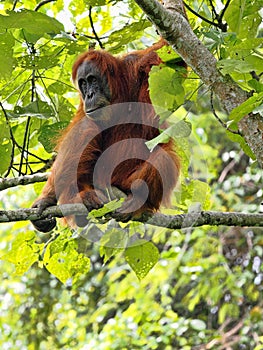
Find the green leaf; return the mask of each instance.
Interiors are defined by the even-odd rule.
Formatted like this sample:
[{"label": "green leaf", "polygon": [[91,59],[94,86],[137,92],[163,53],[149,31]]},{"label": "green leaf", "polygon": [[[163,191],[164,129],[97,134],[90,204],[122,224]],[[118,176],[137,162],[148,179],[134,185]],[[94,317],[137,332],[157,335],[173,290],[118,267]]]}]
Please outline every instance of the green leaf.
[{"label": "green leaf", "polygon": [[239,143],[244,152],[253,160],[256,160],[256,157],[251,149],[248,145],[245,140],[241,135],[235,134],[229,131],[225,132],[231,141]]},{"label": "green leaf", "polygon": [[252,79],[248,81],[249,86],[258,93],[263,92],[263,84],[259,82],[259,81],[255,79]]},{"label": "green leaf", "polygon": [[33,34],[37,34],[42,36],[47,33],[52,34],[57,34],[64,30],[63,25],[54,18],[52,18],[42,13],[29,10],[22,10],[18,12],[9,11],[4,15],[0,15],[0,31],[3,32],[6,30],[11,28],[24,29],[28,32]]},{"label": "green leaf", "polygon": [[100,241],[101,246],[100,247],[100,255],[105,258],[104,259],[104,263],[105,263],[113,256],[123,251],[127,244],[128,238],[128,232],[125,230],[121,228],[112,228],[108,230],[107,230],[105,234],[103,236]]},{"label": "green leaf", "polygon": [[230,116],[229,114],[229,119],[233,120],[236,123],[242,119],[245,116],[251,112],[257,107],[261,105],[263,102],[263,92],[257,94],[255,94],[240,105],[231,111]]},{"label": "green leaf", "polygon": [[181,61],[182,60],[180,56],[169,46],[165,46],[158,50],[157,51],[158,55],[162,60],[165,63],[170,63],[174,62],[176,65],[177,60]]},{"label": "green leaf", "polygon": [[40,100],[37,100],[23,107],[17,106],[15,107],[13,116],[18,117],[25,117],[23,116],[30,117],[36,117],[42,119],[47,119],[54,116],[54,112],[53,110],[48,103],[44,102]]},{"label": "green leaf", "polygon": [[10,137],[10,132],[8,127],[6,123],[2,120],[0,120],[0,152],[1,156],[0,167],[0,174],[2,174],[7,170],[11,160],[12,146],[11,140]]},{"label": "green leaf", "polygon": [[153,66],[149,75],[149,84],[150,96],[152,103],[154,106],[157,114],[161,116],[163,110],[168,111],[173,111],[175,110],[184,103],[184,97],[185,93],[182,84],[183,79],[180,70],[177,71],[172,68],[161,65],[161,66]]},{"label": "green leaf", "polygon": [[50,55],[36,56],[33,57],[32,55],[25,56],[19,57],[17,59],[17,63],[20,67],[28,69],[44,69],[53,67],[57,66],[59,62],[59,58],[56,54],[56,53],[61,51],[61,48],[57,48],[55,52],[55,50],[50,52]]},{"label": "green leaf", "polygon": [[56,144],[56,141],[58,137],[61,132],[68,124],[67,122],[59,122],[49,125],[43,125],[40,130],[40,134],[38,138],[39,142],[43,145],[45,149],[48,153],[52,153]]},{"label": "green leaf", "polygon": [[97,218],[105,216],[107,214],[112,212],[121,207],[124,200],[125,199],[119,199],[121,200],[116,199],[107,203],[101,208],[92,210],[88,215],[89,220],[90,219],[93,218]]},{"label": "green leaf", "polygon": [[189,186],[191,189],[191,194],[192,194],[190,203],[200,203],[200,205],[203,210],[207,210],[209,209],[211,204],[210,201],[210,189],[209,185],[205,182],[198,180],[192,180]]},{"label": "green leaf", "polygon": [[261,18],[258,12],[263,6],[263,1],[261,0],[254,1],[238,0],[232,0],[225,13],[225,19],[229,26],[230,31],[236,32],[240,38],[248,38],[255,37],[257,33],[259,25],[261,21]]},{"label": "green leaf", "polygon": [[139,280],[142,280],[148,273],[158,261],[159,257],[159,252],[155,245],[151,242],[148,242],[144,240],[137,240],[133,246],[128,247],[125,251],[125,259],[137,276]]},{"label": "green leaf", "polygon": [[82,275],[87,273],[90,269],[90,261],[88,257],[81,253],[78,253],[77,248],[77,244],[74,240],[61,235],[54,241],[49,244],[45,252],[43,261],[45,266],[48,271],[54,275],[64,284],[70,277],[75,281]]},{"label": "green leaf", "polygon": [[30,231],[26,232],[19,233],[15,239],[12,243],[12,249],[0,259],[8,261],[15,265],[16,269],[16,274],[23,275],[33,264],[39,260],[39,255],[45,244],[36,244],[35,241],[36,237],[35,232]]},{"label": "green leaf", "polygon": [[200,207],[200,210],[207,210],[209,209],[211,205],[210,200],[210,192],[211,192],[210,188],[208,184],[202,181],[198,180],[191,180],[190,183],[184,183],[184,182],[181,184],[182,188],[180,195],[180,205],[184,205],[188,208],[190,208],[198,203]]},{"label": "green leaf", "polygon": [[102,6],[106,4],[107,4],[107,0],[86,0],[85,3],[90,6]]},{"label": "green leaf", "polygon": [[230,74],[234,72],[243,73],[248,73],[254,70],[254,69],[253,65],[245,61],[232,59],[226,59],[218,61],[217,66],[223,75]]},{"label": "green leaf", "polygon": [[165,130],[159,135],[153,139],[146,142],[145,143],[151,152],[158,144],[167,143],[169,142],[170,138],[174,139],[179,138],[184,138],[190,136],[191,132],[191,123],[182,120],[177,123],[171,126]]},{"label": "green leaf", "polygon": [[125,25],[122,29],[115,31],[114,32],[110,34],[107,44],[109,45],[109,51],[116,53],[121,51],[123,48],[123,46],[128,44],[132,41],[138,38],[140,35],[146,28],[151,26],[150,22],[143,20],[145,21],[142,21],[134,22],[128,25]]},{"label": "green leaf", "polygon": [[1,61],[0,70],[0,79],[3,78],[9,78],[13,70],[14,61],[13,54],[13,47],[15,43],[15,41],[12,35],[8,32],[3,32],[5,33],[0,33],[0,63]]}]

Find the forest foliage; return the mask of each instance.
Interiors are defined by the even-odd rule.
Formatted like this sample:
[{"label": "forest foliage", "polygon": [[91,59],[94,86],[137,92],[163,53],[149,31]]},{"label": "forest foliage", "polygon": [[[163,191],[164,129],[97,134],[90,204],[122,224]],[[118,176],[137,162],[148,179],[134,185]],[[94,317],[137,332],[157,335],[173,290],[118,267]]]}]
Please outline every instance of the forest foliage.
[{"label": "forest foliage", "polygon": [[[224,349],[263,349],[263,266],[263,237],[261,228],[219,227],[208,227],[168,230],[137,222],[119,223],[113,220],[102,223],[95,212],[92,216],[92,223],[84,230],[71,230],[60,225],[50,234],[39,234],[29,222],[1,224],[0,267],[2,278],[0,290],[0,344],[3,349]],[[152,69],[149,80],[151,98],[162,118],[169,120],[171,127],[167,133],[175,139],[182,161],[182,172],[179,185],[174,192],[171,209],[163,209],[163,213],[172,215],[189,213],[199,210],[233,211],[259,213],[263,195],[262,173],[252,152],[242,137],[237,132],[239,120],[247,113],[263,113],[262,30],[263,0],[202,1],[185,1],[190,24],[199,38],[218,60],[218,67],[223,75],[229,74],[251,97],[227,117],[217,99],[190,68],[187,73],[175,64],[181,58],[169,47],[158,51],[165,64]],[[105,49],[116,55],[147,47],[158,40],[159,35],[133,0],[50,1],[43,4],[36,0],[10,1],[0,1],[0,175],[6,178],[47,171],[53,154],[55,139],[70,121],[78,104],[78,94],[71,81],[71,67],[78,54],[92,47]],[[0,210],[29,208],[43,187],[43,182],[0,191]],[[159,139],[148,142],[149,148],[154,148]],[[110,211],[116,208],[116,203],[110,203]],[[164,132],[161,141],[168,137]]]}]

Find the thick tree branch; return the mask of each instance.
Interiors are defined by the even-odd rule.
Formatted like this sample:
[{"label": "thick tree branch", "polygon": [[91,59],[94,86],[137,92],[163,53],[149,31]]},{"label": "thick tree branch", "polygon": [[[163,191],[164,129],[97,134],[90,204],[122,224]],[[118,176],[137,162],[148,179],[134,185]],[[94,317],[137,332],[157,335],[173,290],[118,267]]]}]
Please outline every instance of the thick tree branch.
[{"label": "thick tree branch", "polygon": [[0,191],[4,190],[8,188],[14,187],[20,185],[26,185],[38,182],[44,182],[47,180],[49,173],[37,173],[33,175],[26,175],[14,178],[0,178]]},{"label": "thick tree branch", "polygon": [[[164,227],[172,229],[177,229],[189,227],[196,227],[205,225],[218,226],[224,225],[225,226],[238,226],[245,227],[243,226],[263,227],[263,214],[248,214],[233,212],[221,212],[204,211],[200,212],[196,212],[171,216],[173,215],[156,214],[151,217],[142,217],[141,222],[146,222],[149,224],[160,227]],[[83,204],[64,204],[64,205],[49,207],[40,214],[38,209],[1,210],[0,213],[0,222],[5,223],[19,221],[44,219],[48,217],[62,217],[76,214],[81,215],[87,215],[87,210]]]},{"label": "thick tree branch", "polygon": [[[199,40],[191,28],[183,12],[183,4],[182,0],[164,0],[162,5],[158,0],[135,0],[155,26],[160,34],[170,43],[173,48],[195,72],[200,78],[219,98],[225,110],[229,113],[248,98],[248,94],[243,90],[232,80],[230,76],[223,76],[217,68],[217,60],[203,44]],[[240,129],[249,145],[256,156],[259,162],[263,167],[263,148],[262,144],[263,132],[263,118],[259,115],[250,115],[239,122]]]}]

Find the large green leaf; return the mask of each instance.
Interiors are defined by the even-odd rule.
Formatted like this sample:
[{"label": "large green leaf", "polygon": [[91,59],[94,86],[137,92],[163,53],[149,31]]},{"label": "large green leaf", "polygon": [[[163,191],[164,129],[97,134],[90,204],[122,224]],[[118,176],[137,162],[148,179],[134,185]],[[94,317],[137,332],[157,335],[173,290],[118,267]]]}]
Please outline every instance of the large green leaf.
[{"label": "large green leaf", "polygon": [[151,26],[150,22],[143,20],[145,21],[141,21],[135,22],[125,26],[119,30],[114,31],[109,37],[108,42],[107,44],[110,45],[109,50],[110,51],[116,53],[123,49],[123,46],[128,44],[139,37],[147,27]]},{"label": "large green leaf", "polygon": [[10,77],[11,73],[12,73],[14,61],[13,56],[13,46],[15,42],[14,38],[13,37],[10,33],[6,31],[7,32],[0,33],[0,60],[1,64],[0,65],[0,79],[2,78],[6,78]]},{"label": "large green leaf", "polygon": [[68,124],[67,122],[59,122],[49,125],[45,125],[41,127],[40,132],[38,139],[42,144],[47,152],[51,153],[54,149],[56,143],[56,139],[57,139],[60,133]]},{"label": "large green leaf", "polygon": [[170,142],[169,141],[170,139],[185,138],[190,136],[191,132],[191,123],[182,120],[177,123],[171,126],[165,130],[159,135],[153,139],[145,143],[150,150],[151,152],[158,144]]},{"label": "large green leaf", "polygon": [[259,24],[261,23],[261,18],[258,11],[262,8],[263,4],[263,0],[253,0],[249,1],[245,0],[232,0],[225,13],[225,18],[229,26],[230,31],[236,32],[240,38],[254,38],[257,33]]},{"label": "large green leaf", "polygon": [[[174,111],[175,110],[184,103],[184,89],[182,85],[182,80],[183,82],[181,71],[177,71],[172,68],[165,66],[153,66],[149,76],[149,81],[150,97],[152,102],[155,107],[156,112],[159,114],[164,110]],[[161,108],[160,112],[158,109],[159,105]]]},{"label": "large green leaf", "polygon": [[229,119],[233,120],[236,123],[242,119],[245,116],[251,112],[257,107],[263,104],[263,92],[262,92],[258,94],[255,94],[240,105],[231,111],[230,116],[229,114]]},{"label": "large green leaf", "polygon": [[231,132],[227,131],[226,133],[230,140],[234,142],[239,143],[244,152],[248,155],[251,159],[256,160],[256,158],[253,152],[246,142],[244,138],[241,135],[235,134]]},{"label": "large green leaf", "polygon": [[144,240],[139,240],[132,246],[128,247],[125,251],[125,258],[128,263],[136,274],[141,281],[148,273],[158,261],[159,257],[159,252],[155,245],[151,242],[148,242]]},{"label": "large green leaf", "polygon": [[223,75],[230,74],[234,72],[243,73],[248,73],[254,70],[254,68],[252,64],[241,60],[229,59],[223,59],[225,60],[220,60],[217,64],[218,67]]},{"label": "large green leaf", "polygon": [[18,12],[9,11],[4,15],[0,15],[0,31],[3,32],[8,29],[15,28],[20,29],[24,29],[28,32],[34,34],[42,35],[47,34],[57,34],[64,30],[63,24],[59,22],[54,18],[52,18],[42,13],[29,10],[22,10]]},{"label": "large green leaf", "polygon": [[17,235],[17,236],[13,242],[11,250],[0,259],[8,261],[14,264],[16,268],[16,273],[19,275],[23,275],[37,260],[38,262],[40,252],[44,246],[44,244],[35,244],[36,236],[35,232],[29,231],[27,232],[23,232]]},{"label": "large green leaf", "polygon": [[54,275],[63,283],[64,283],[70,278],[77,280],[82,274],[86,274],[90,268],[90,260],[83,253],[78,253],[77,249],[77,245],[76,241],[70,238],[65,235],[60,235],[52,242],[48,245],[44,255],[44,264],[48,271]]},{"label": "large green leaf", "polygon": [[54,112],[51,108],[49,104],[43,101],[39,100],[32,102],[24,107],[16,106],[12,115],[14,117],[36,117],[42,119],[47,119],[53,116],[54,116]]}]

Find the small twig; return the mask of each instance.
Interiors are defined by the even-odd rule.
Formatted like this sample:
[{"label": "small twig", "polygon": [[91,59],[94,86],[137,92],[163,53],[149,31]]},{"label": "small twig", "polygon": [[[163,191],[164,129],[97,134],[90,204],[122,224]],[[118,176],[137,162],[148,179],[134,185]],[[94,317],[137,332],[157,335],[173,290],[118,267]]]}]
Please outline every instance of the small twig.
[{"label": "small twig", "polygon": [[219,26],[218,24],[211,21],[206,18],[198,13],[194,10],[184,1],[184,3],[183,1],[185,7],[192,13],[196,16],[204,21],[209,24],[216,27],[220,27]]},{"label": "small twig", "polygon": [[42,168],[38,169],[36,173],[34,174],[39,173],[44,173],[49,169],[50,169],[54,162],[56,158],[56,154],[54,154],[50,159],[46,160],[46,163]]},{"label": "small twig", "polygon": [[250,73],[253,79],[258,80],[256,81],[260,81],[260,76],[262,73],[259,75],[257,75],[255,71],[251,71]]},{"label": "small twig", "polygon": [[194,10],[185,2],[184,3],[185,7],[192,13],[199,18],[211,25],[220,29],[224,32],[228,31],[227,30],[227,24],[222,22],[222,18],[215,12],[215,9],[213,12],[214,7],[213,6],[212,11],[215,15],[215,17],[218,22],[218,23],[211,21],[198,13]]},{"label": "small twig", "polygon": [[34,10],[34,11],[38,11],[41,7],[48,3],[55,1],[57,0],[42,0],[41,2],[37,4]]},{"label": "small twig", "polygon": [[[232,159],[226,166],[221,173],[219,179],[218,178],[218,183],[220,183],[224,182],[225,179],[227,175],[230,171],[237,163],[236,159]],[[239,156],[241,157],[244,153],[243,151],[240,151]]]},{"label": "small twig", "polygon": [[227,9],[230,4],[231,0],[227,0],[226,4],[223,9],[219,16],[219,19],[222,21],[224,15]]},{"label": "small twig", "polygon": [[227,25],[228,27],[227,23],[223,23],[223,16],[222,16],[217,13],[212,0],[209,0],[211,8],[212,8],[212,13],[214,14],[215,18],[216,19],[218,23],[218,27],[223,31],[221,32],[226,32],[227,30]]},{"label": "small twig", "polygon": [[12,8],[12,11],[14,11],[16,7],[18,0],[15,0]]},{"label": "small twig", "polygon": [[214,15],[216,19],[218,19],[218,15],[216,11],[212,0],[209,0],[210,6],[211,6],[212,12]]},{"label": "small twig", "polygon": [[9,129],[10,137],[12,142],[11,159],[7,170],[5,174],[5,178],[6,177],[9,175],[13,165],[14,159],[14,153],[16,141],[15,140],[12,130],[7,114],[1,102],[0,101],[0,105],[5,117],[7,125]]},{"label": "small twig", "polygon": [[213,91],[211,91],[210,100],[211,108],[214,115],[220,124],[228,131],[234,134],[237,134],[241,136],[241,134],[239,130],[237,131],[230,129],[229,128],[226,123],[225,124],[217,114],[214,108],[213,101]]},{"label": "small twig", "polygon": [[[79,36],[80,38],[80,36],[83,37],[93,40],[97,40],[98,39],[94,36],[88,35],[81,33],[81,34],[74,32],[67,32],[67,34],[71,35],[75,38]],[[108,36],[103,36],[99,38],[101,39],[100,40],[104,39],[108,39],[110,37]]]},{"label": "small twig", "polygon": [[24,163],[23,160],[27,158],[25,158],[25,153],[27,153],[27,142],[30,125],[31,119],[31,117],[28,117],[27,120],[26,125],[24,138],[23,143],[22,150],[20,158],[20,162],[18,172],[20,176],[22,173],[22,167]]},{"label": "small twig", "polygon": [[89,18],[91,27],[94,35],[101,49],[104,49],[104,47],[101,41],[96,32],[93,21],[92,16],[92,6],[90,6],[89,9]]}]

